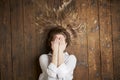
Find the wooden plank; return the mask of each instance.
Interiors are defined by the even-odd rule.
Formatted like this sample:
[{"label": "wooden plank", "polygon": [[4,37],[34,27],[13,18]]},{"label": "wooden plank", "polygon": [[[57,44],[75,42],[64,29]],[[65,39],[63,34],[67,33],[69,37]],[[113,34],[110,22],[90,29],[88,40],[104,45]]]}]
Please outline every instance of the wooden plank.
[{"label": "wooden plank", "polygon": [[34,8],[33,6],[34,12],[35,23],[34,21],[35,25],[36,37],[36,72],[37,70],[36,75],[37,73],[36,77],[37,75],[37,79],[42,72],[39,64],[39,59],[40,55],[48,53],[47,49],[46,51],[46,46],[45,46],[46,44],[47,34],[50,28],[52,27],[51,24],[52,20],[54,23],[54,18],[52,18],[56,16],[53,16],[51,8],[52,9],[54,5],[54,0],[36,0],[34,3]]},{"label": "wooden plank", "polygon": [[0,74],[1,78],[0,76],[0,80],[13,80],[12,77],[12,63],[11,56],[12,58],[11,54],[12,56],[11,49],[11,44],[12,46],[11,41],[11,32],[10,17],[10,4],[9,0],[1,0],[0,3],[0,72],[1,70]]},{"label": "wooden plank", "polygon": [[52,21],[54,24],[55,19],[54,16],[56,15],[52,16],[51,17],[52,10],[50,12],[49,9],[51,9],[52,6],[54,6],[53,2],[54,4],[54,1],[52,1],[53,3],[51,3],[50,4],[51,0],[46,1],[44,0],[37,0],[34,2],[34,8],[33,6],[34,10],[35,15],[34,13],[35,21],[36,32],[37,46],[37,55],[41,56],[39,55],[41,54],[45,54],[46,53],[45,44],[46,39],[47,35],[47,31],[48,33],[51,27],[52,28],[54,25],[53,26]]},{"label": "wooden plank", "polygon": [[[3,34],[1,30],[2,30],[0,27],[0,80],[1,78],[1,73],[2,65],[1,67],[2,61],[1,57],[2,55],[2,46],[3,40],[1,39],[3,39],[1,35]],[[3,11],[2,13],[4,6],[3,5],[3,1],[0,1],[0,26],[2,26],[3,20],[2,22],[3,18]]]},{"label": "wooden plank", "polygon": [[13,67],[13,79],[16,80],[25,80],[25,66],[24,68],[25,63],[23,62],[25,62],[24,55],[24,42],[23,27],[23,7],[22,0],[11,0],[10,4],[11,8],[11,19],[12,33],[12,53]]},{"label": "wooden plank", "polygon": [[113,61],[112,56],[113,58],[112,53],[112,37],[111,33],[112,35],[111,24],[111,17],[110,13],[111,15],[110,10],[110,0],[105,0],[103,1],[99,0],[99,13],[100,27],[100,40],[101,54],[101,68],[102,72],[101,70],[102,74],[102,80],[113,80]]},{"label": "wooden plank", "polygon": [[89,80],[101,80],[101,73],[100,69],[101,71],[100,64],[101,66],[100,61],[100,49],[99,45],[100,47],[99,42],[99,27],[100,29],[98,18],[98,1],[96,0],[88,0],[89,4],[88,4],[89,6],[86,13],[87,13],[87,22],[88,22],[87,26],[87,30],[88,44],[88,54],[89,68]]},{"label": "wooden plank", "polygon": [[38,78],[37,74],[38,75],[36,72],[37,72],[36,65],[36,60],[37,62],[36,58],[37,60],[36,55],[36,50],[37,52],[36,47],[36,34],[35,29],[36,31],[34,23],[34,7],[33,9],[34,1],[32,0],[23,0],[23,5],[24,7],[23,11],[24,9],[23,13],[24,11],[24,31],[25,45],[25,61],[26,59],[25,64],[25,80],[37,80]]},{"label": "wooden plank", "polygon": [[86,0],[76,0],[75,9],[72,15],[73,15],[72,19],[70,16],[68,20],[66,20],[66,22],[69,21],[73,21],[69,24],[71,25],[71,29],[75,31],[74,32],[71,36],[73,36],[72,39],[72,45],[70,45],[70,53],[76,54],[75,55],[77,58],[77,66],[75,70],[74,79],[75,80],[88,80],[88,61],[87,46],[87,36],[86,32],[87,34],[86,30],[87,24],[87,19],[86,21],[87,15],[86,17],[87,13],[86,13],[88,6],[88,1]]},{"label": "wooden plank", "polygon": [[120,19],[120,10],[119,5],[120,7],[120,1],[118,0],[112,0],[111,3],[111,12],[112,16],[111,14],[112,22],[112,30],[113,34],[112,32],[113,38],[113,61],[114,65],[113,63],[114,67],[113,66],[114,70],[113,68],[114,72],[114,80],[119,80],[120,78],[120,21],[119,23]]}]

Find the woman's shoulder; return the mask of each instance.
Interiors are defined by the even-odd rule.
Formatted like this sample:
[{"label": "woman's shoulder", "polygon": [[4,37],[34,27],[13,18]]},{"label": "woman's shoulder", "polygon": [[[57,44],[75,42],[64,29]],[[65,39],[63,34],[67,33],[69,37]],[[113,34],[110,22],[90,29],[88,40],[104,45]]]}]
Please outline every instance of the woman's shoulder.
[{"label": "woman's shoulder", "polygon": [[42,62],[48,61],[48,54],[42,54],[41,56],[40,54],[39,61]]},{"label": "woman's shoulder", "polygon": [[42,56],[41,54],[39,58],[47,58],[48,56],[48,54],[42,54]]},{"label": "woman's shoulder", "polygon": [[66,52],[65,54],[67,55],[69,60],[72,61],[77,61],[77,59],[75,55],[74,54],[70,54]]},{"label": "woman's shoulder", "polygon": [[69,54],[69,59],[72,60],[76,61],[77,60],[75,55],[71,54],[70,56]]}]

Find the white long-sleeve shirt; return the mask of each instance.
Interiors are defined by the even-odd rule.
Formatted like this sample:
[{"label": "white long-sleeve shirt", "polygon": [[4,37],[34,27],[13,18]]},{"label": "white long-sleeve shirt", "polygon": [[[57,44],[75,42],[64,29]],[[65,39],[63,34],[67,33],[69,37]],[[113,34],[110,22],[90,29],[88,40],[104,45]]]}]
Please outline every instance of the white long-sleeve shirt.
[{"label": "white long-sleeve shirt", "polygon": [[64,63],[62,64],[58,67],[52,63],[51,64],[52,54],[44,54],[40,56],[39,60],[42,71],[42,72],[39,77],[39,80],[72,80],[73,78],[73,74],[76,64],[76,57],[73,55],[69,55],[66,51],[64,54]]}]

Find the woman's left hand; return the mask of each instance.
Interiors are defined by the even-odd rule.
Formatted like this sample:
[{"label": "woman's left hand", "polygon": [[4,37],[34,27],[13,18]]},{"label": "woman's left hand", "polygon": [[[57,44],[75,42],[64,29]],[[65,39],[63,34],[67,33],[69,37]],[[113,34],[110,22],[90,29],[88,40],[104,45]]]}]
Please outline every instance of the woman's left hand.
[{"label": "woman's left hand", "polygon": [[62,53],[65,51],[67,43],[66,42],[64,37],[60,37],[59,48],[59,52],[63,52]]}]

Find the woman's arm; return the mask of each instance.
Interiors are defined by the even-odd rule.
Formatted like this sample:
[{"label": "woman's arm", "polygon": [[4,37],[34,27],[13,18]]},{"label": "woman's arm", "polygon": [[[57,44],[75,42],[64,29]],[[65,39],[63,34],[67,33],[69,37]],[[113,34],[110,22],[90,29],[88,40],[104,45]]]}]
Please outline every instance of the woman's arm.
[{"label": "woman's arm", "polygon": [[39,61],[42,72],[40,75],[38,80],[44,80],[44,79],[46,75],[48,63],[48,55],[46,54],[44,54],[39,57]]},{"label": "woman's arm", "polygon": [[64,53],[67,43],[65,42],[65,38],[63,37],[61,37],[59,41],[59,45],[58,54],[58,67],[62,64],[64,63]]},{"label": "woman's arm", "polygon": [[49,80],[53,80],[57,78],[57,72],[58,58],[58,52],[59,40],[56,38],[55,40],[51,42],[52,54],[52,60],[50,64],[47,69],[48,79]]},{"label": "woman's arm", "polygon": [[55,40],[51,42],[52,47],[51,45],[51,47],[53,52],[52,55],[52,60],[49,66],[48,67],[47,71],[49,80],[50,78],[57,79],[57,77],[60,79],[68,80],[72,80],[73,72],[76,65],[76,60],[75,56],[72,55],[70,56],[69,57],[64,63],[64,51],[66,47],[67,43],[65,42],[65,38],[59,38],[61,39],[56,38]]},{"label": "woman's arm", "polygon": [[42,71],[42,75],[41,73],[38,80],[44,80],[47,76],[47,80],[56,80],[57,68],[53,63],[49,63],[51,64],[47,63],[49,62],[49,58],[47,54],[44,54],[40,56],[39,60]]},{"label": "woman's arm", "polygon": [[[68,59],[62,64],[58,67],[58,77],[61,78],[65,78],[65,77],[69,80],[72,80],[73,76],[73,73],[76,65],[76,61],[77,61],[75,56],[74,55],[70,55]],[[68,79],[68,78],[69,78],[70,79]]]},{"label": "woman's arm", "polygon": [[48,79],[49,80],[56,80],[57,76],[57,66],[52,63],[51,62],[47,69]]},{"label": "woman's arm", "polygon": [[[66,38],[60,38],[59,48],[58,55],[58,66],[59,64],[58,69],[58,77],[63,79],[68,80],[72,80],[73,76],[73,72],[76,65],[76,57],[74,55],[70,55],[68,59],[65,61],[64,60],[64,54],[63,54],[67,44],[64,39]],[[67,79],[65,79],[66,77]],[[68,79],[68,78],[69,78],[70,79]]]},{"label": "woman's arm", "polygon": [[51,42],[52,54],[52,63],[57,66],[58,64],[58,53],[59,43],[59,39],[57,37],[55,40]]}]

